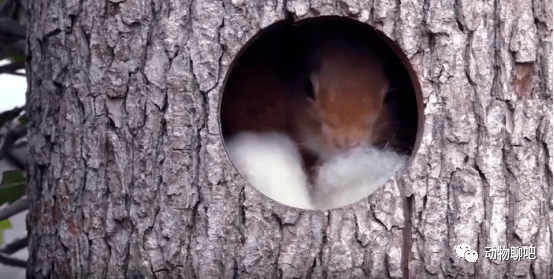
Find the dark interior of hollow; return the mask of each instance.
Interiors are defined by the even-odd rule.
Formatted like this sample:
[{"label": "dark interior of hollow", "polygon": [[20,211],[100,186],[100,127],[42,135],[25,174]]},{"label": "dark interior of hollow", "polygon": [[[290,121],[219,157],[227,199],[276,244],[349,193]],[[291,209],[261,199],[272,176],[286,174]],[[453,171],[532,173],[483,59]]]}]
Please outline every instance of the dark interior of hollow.
[{"label": "dark interior of hollow", "polygon": [[324,40],[333,40],[337,37],[349,40],[363,47],[369,45],[388,58],[386,73],[392,88],[385,101],[392,108],[393,114],[391,121],[393,127],[388,134],[385,145],[405,154],[411,154],[416,140],[418,120],[416,93],[407,69],[392,49],[381,38],[371,26],[349,19],[338,17],[318,17],[297,22],[283,21],[274,24],[263,30],[245,45],[231,66],[225,84],[220,107],[221,130],[225,140],[242,131],[264,132],[271,131],[287,132],[282,112],[286,110],[287,95],[292,91],[290,86],[297,83],[299,79],[307,79],[306,73],[308,68],[318,67],[306,58],[310,52]]}]

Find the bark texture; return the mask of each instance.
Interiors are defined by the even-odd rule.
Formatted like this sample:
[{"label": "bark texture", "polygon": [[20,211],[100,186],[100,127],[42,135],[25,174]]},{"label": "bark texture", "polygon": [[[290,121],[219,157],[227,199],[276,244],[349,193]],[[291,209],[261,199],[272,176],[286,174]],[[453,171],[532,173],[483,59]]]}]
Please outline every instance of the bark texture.
[{"label": "bark texture", "polygon": [[[30,117],[29,138],[29,274],[34,278],[221,278],[495,278],[552,278],[552,2],[545,0],[422,1],[362,0],[219,1],[29,0],[28,58]],[[232,166],[224,150],[219,132],[217,107],[224,78],[231,61],[245,42],[261,29],[283,18],[288,10],[299,18],[332,14],[352,17],[376,26],[401,46],[419,76],[425,105],[425,129],[421,145],[408,171],[372,196],[351,206],[326,212],[302,211],[272,202],[245,183]],[[485,247],[536,246],[536,260],[484,260]],[[460,243],[468,244],[481,255],[476,264],[457,258],[453,249]]]}]

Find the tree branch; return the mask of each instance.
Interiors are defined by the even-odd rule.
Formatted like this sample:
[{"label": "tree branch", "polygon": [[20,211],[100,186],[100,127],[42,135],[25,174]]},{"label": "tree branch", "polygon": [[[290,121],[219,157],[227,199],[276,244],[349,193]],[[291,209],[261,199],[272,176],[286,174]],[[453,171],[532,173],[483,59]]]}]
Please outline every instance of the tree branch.
[{"label": "tree branch", "polygon": [[12,120],[20,115],[24,108],[22,107],[16,107],[16,108],[2,112],[1,114],[0,112],[0,127],[1,127],[7,122]]},{"label": "tree branch", "polygon": [[26,135],[27,129],[25,126],[21,125],[16,127],[12,130],[7,133],[4,137],[4,141],[0,147],[0,159],[1,159],[5,156],[7,152],[18,139]]},{"label": "tree branch", "polygon": [[17,63],[12,63],[1,66],[0,67],[0,74],[6,73],[11,74],[17,73],[15,72],[18,70],[24,68],[25,63],[23,62],[15,62]]},{"label": "tree branch", "polygon": [[29,203],[28,198],[24,196],[11,204],[10,204],[2,210],[0,210],[0,220],[4,220],[13,216],[28,209]]},{"label": "tree branch", "polygon": [[14,36],[21,38],[25,38],[26,32],[26,27],[20,24],[17,21],[7,17],[1,17],[0,20],[0,34],[4,34]]},{"label": "tree branch", "polygon": [[15,253],[20,250],[28,246],[28,237],[23,237],[25,238],[21,238],[17,239],[10,243],[6,244],[4,248],[0,249],[0,253],[7,254],[5,255],[10,255]]},{"label": "tree branch", "polygon": [[24,77],[26,77],[26,73],[14,72],[9,72],[7,73],[4,74],[19,76]]},{"label": "tree branch", "polygon": [[23,268],[27,268],[27,262],[19,259],[7,257],[0,254],[0,263],[10,266],[20,267]]},{"label": "tree branch", "polygon": [[12,150],[8,150],[5,155],[5,159],[15,167],[21,170],[25,170],[25,163],[23,162],[16,156],[10,152]]},{"label": "tree branch", "polygon": [[10,16],[9,13],[13,5],[13,0],[3,0],[0,4],[0,17],[6,17]]},{"label": "tree branch", "polygon": [[0,66],[0,74],[10,74],[13,72],[14,74],[17,70],[25,68],[25,62],[15,62],[17,63],[12,63],[4,65],[5,66]]}]

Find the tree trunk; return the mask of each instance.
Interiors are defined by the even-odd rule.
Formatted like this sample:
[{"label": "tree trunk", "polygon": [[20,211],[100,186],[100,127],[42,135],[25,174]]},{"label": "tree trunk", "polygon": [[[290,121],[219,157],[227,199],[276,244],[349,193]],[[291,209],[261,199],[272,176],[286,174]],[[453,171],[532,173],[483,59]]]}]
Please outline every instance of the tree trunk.
[{"label": "tree trunk", "polygon": [[[30,111],[28,193],[31,204],[28,220],[30,241],[29,275],[33,278],[441,278],[449,277],[478,278],[552,278],[552,1],[486,1],[367,1],[246,1],[85,1],[29,0],[28,61]],[[425,105],[425,127],[420,146],[407,172],[367,199],[347,207],[326,212],[296,210],[271,201],[249,186],[235,171],[223,148],[218,122],[218,102],[227,68],[241,47],[259,30],[285,17],[287,10],[299,18],[333,14],[352,17],[377,27],[400,45],[418,74]],[[536,247],[536,260],[485,260],[485,247],[517,247]],[[454,248],[463,242],[479,253],[479,260],[473,264],[457,257]]]}]

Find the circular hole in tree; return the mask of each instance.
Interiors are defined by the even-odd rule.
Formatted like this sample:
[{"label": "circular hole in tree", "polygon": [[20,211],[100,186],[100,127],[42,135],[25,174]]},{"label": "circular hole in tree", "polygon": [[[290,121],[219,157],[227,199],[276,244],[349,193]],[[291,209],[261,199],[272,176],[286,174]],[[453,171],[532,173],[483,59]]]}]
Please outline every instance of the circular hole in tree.
[{"label": "circular hole in tree", "polygon": [[379,31],[368,25],[348,18],[331,16],[313,18],[296,22],[282,21],[265,28],[245,45],[232,63],[226,78],[220,103],[220,118],[221,130],[227,152],[236,168],[248,182],[266,196],[285,205],[306,209],[331,209],[357,202],[379,189],[397,171],[403,168],[418,145],[422,134],[423,116],[421,92],[415,73],[408,60],[397,45]]}]

